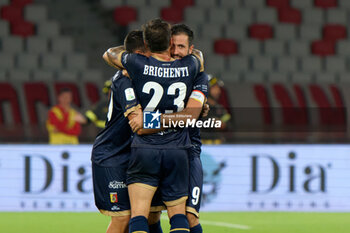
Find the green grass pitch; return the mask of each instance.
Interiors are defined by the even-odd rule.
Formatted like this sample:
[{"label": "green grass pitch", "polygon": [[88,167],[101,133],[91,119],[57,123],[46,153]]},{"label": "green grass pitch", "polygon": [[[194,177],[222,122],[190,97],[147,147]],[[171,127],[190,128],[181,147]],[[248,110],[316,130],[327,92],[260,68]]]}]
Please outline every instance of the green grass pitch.
[{"label": "green grass pitch", "polygon": [[[201,213],[201,217],[204,233],[233,233],[237,232],[256,233],[350,233],[350,213],[299,213],[277,212],[209,212],[207,213]],[[21,212],[16,213],[14,212],[2,212],[0,215],[0,232],[3,233],[71,233],[75,232],[94,233],[104,233],[109,222],[109,218],[97,213],[71,213],[29,212],[25,213]],[[162,227],[164,232],[169,232],[169,226],[165,214],[162,215]]]}]

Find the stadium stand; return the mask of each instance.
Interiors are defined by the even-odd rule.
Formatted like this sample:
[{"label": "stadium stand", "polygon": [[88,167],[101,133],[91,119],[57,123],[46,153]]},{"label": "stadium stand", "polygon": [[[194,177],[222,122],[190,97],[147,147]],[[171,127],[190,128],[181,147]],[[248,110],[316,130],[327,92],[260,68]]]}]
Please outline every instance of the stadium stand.
[{"label": "stadium stand", "polygon": [[[60,22],[51,16],[49,7],[52,1],[12,0],[0,0],[0,39],[1,43],[0,56],[0,74],[1,78],[0,93],[0,113],[1,137],[19,126],[23,128],[28,126],[35,128],[36,136],[41,135],[45,137],[46,133],[38,128],[43,128],[46,118],[46,112],[56,101],[55,93],[62,87],[69,87],[73,90],[76,107],[82,110],[100,99],[99,92],[104,80],[100,70],[89,67],[88,56],[83,52],[77,51],[75,43],[75,38],[63,31]],[[32,135],[30,129],[25,135],[22,131],[15,130],[17,134],[13,135],[24,141],[31,140]],[[37,140],[44,141],[47,139],[39,136]],[[83,95],[84,100],[80,100]]]}]

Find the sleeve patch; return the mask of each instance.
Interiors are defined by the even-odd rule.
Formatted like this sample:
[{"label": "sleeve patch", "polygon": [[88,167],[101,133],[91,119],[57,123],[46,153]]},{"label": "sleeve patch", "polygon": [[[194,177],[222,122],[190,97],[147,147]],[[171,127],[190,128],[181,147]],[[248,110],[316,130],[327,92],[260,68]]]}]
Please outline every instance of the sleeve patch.
[{"label": "sleeve patch", "polygon": [[192,91],[190,98],[192,98],[198,101],[203,105],[205,100],[205,95],[201,92],[197,90],[193,90],[195,91]]},{"label": "sleeve patch", "polygon": [[194,85],[193,88],[193,90],[197,90],[203,92],[203,94],[207,95],[208,90],[208,86],[205,84],[197,84],[199,85]]},{"label": "sleeve patch", "polygon": [[125,96],[127,101],[130,101],[135,100],[135,94],[133,88],[129,88],[125,89]]}]

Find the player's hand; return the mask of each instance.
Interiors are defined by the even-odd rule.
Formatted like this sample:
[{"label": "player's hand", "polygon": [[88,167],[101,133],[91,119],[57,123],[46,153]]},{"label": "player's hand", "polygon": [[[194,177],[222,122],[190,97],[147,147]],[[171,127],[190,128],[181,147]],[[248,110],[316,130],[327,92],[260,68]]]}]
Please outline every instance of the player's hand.
[{"label": "player's hand", "polygon": [[123,75],[129,78],[130,78],[130,77],[126,69],[123,69],[122,72]]},{"label": "player's hand", "polygon": [[203,106],[202,113],[201,111],[201,116],[202,118],[207,117],[210,110],[210,106],[209,105],[205,103]]},{"label": "player's hand", "polygon": [[135,116],[129,121],[129,124],[133,132],[136,132],[143,127],[143,114],[138,114],[134,113]]},{"label": "player's hand", "polygon": [[193,49],[192,54],[196,56],[200,61],[201,65],[200,70],[202,73],[204,70],[204,59],[203,54],[200,50],[196,49]]}]

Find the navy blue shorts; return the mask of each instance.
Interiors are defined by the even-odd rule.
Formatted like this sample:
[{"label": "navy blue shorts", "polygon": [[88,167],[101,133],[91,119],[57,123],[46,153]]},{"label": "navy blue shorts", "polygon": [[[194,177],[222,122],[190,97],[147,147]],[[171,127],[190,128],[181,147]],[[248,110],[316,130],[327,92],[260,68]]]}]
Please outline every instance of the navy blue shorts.
[{"label": "navy blue shorts", "polygon": [[[126,173],[128,166],[130,154],[124,155],[119,155],[119,164],[112,167],[103,167],[93,163],[92,168],[93,188],[94,192],[95,204],[101,213],[108,216],[121,216],[130,215],[130,204],[126,182]],[[159,191],[154,197],[152,203],[151,211],[158,211],[166,209],[160,197]]]},{"label": "navy blue shorts", "polygon": [[131,155],[128,172],[127,184],[138,183],[146,184],[155,187],[159,188],[163,202],[168,206],[176,205],[187,199],[188,193],[188,178],[189,174],[188,155],[188,151],[185,149],[159,149],[134,147],[131,151]]},{"label": "navy blue shorts", "polygon": [[199,211],[202,197],[203,179],[203,171],[202,164],[200,159],[200,155],[197,151],[189,149],[189,197],[186,204],[186,211],[191,213],[198,217],[199,217]]}]

